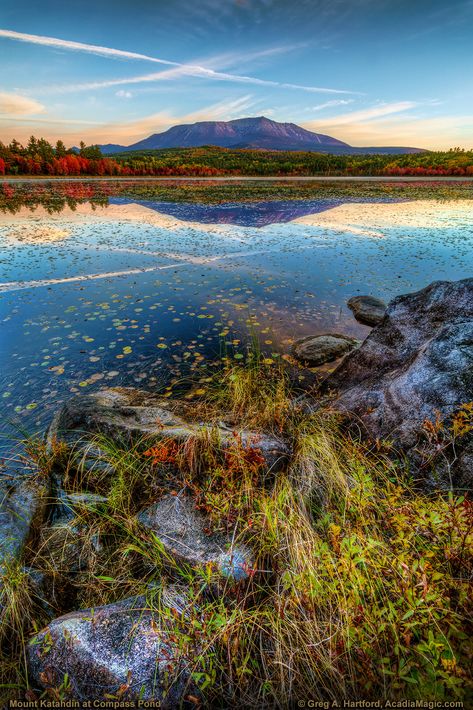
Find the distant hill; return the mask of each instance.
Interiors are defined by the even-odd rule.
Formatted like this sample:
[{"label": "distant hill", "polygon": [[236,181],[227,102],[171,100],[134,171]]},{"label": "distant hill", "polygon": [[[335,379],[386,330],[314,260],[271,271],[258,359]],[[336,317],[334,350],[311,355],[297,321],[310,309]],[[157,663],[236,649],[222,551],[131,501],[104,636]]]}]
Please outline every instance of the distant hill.
[{"label": "distant hill", "polygon": [[143,140],[128,146],[109,144],[99,146],[104,154],[110,155],[125,152],[174,148],[197,147],[208,145],[237,149],[254,149],[292,151],[309,151],[341,154],[356,153],[360,154],[391,153],[420,153],[422,149],[405,147],[355,148],[344,142],[330,136],[309,131],[293,123],[280,123],[264,117],[234,119],[230,121],[204,121],[190,124],[177,125],[161,133],[154,134]]}]

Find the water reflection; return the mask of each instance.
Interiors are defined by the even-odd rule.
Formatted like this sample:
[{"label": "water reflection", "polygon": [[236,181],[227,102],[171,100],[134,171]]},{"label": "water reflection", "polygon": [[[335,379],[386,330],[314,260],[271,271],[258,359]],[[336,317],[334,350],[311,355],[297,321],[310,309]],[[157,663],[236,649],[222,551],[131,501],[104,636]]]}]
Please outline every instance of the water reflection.
[{"label": "water reflection", "polygon": [[158,202],[146,200],[134,200],[117,197],[111,197],[108,204],[129,204],[136,203],[162,214],[173,216],[179,220],[204,224],[226,224],[250,227],[262,227],[274,224],[282,224],[296,220],[307,215],[312,215],[331,210],[344,204],[345,200],[324,199],[318,200],[280,200],[252,202],[211,204]]},{"label": "water reflection", "polygon": [[190,374],[202,389],[223,356],[243,359],[250,337],[256,335],[267,358],[274,361],[287,356],[294,338],[336,330],[362,339],[370,330],[355,321],[345,303],[351,296],[366,292],[385,299],[423,287],[432,280],[465,278],[473,273],[473,226],[471,202],[350,202],[333,200],[212,205],[123,200],[110,197],[98,205],[91,194],[66,198],[45,191],[40,206],[17,204],[0,218],[0,363],[0,396],[3,406],[3,422],[14,421],[17,426],[42,429],[61,402],[73,394],[108,385],[140,386],[171,393]]}]

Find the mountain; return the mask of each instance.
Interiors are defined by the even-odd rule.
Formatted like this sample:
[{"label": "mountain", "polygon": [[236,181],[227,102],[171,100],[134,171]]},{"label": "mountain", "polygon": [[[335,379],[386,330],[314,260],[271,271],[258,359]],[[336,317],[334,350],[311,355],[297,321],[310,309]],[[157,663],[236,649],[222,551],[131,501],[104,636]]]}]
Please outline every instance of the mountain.
[{"label": "mountain", "polygon": [[423,152],[418,148],[354,148],[348,144],[330,136],[309,131],[293,123],[280,123],[264,117],[236,119],[229,121],[205,121],[174,126],[164,132],[154,134],[143,140],[129,146],[110,144],[99,146],[104,154],[112,154],[121,152],[151,150],[170,148],[198,147],[208,145],[237,149],[257,149],[291,151],[308,151],[332,153],[392,153]]},{"label": "mountain", "polygon": [[116,144],[109,143],[104,145],[98,145],[104,155],[108,155],[125,151],[131,150],[131,145],[130,147],[126,147]]}]

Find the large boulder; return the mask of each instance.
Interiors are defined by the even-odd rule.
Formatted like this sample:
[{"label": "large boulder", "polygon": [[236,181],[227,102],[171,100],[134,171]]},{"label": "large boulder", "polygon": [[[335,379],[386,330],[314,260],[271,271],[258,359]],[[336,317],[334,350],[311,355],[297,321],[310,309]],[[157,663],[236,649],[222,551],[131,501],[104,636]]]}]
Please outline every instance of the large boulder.
[{"label": "large boulder", "polygon": [[[473,400],[473,278],[455,282],[435,282],[418,292],[397,297],[389,304],[384,321],[374,328],[359,349],[349,354],[336,370],[325,380],[324,387],[337,391],[338,397],[333,404],[336,409],[353,415],[362,422],[371,437],[391,440],[408,453],[412,461],[422,464],[419,448],[425,420],[435,421],[439,417],[448,424],[449,419],[463,404]],[[457,444],[452,461],[452,471],[458,482],[472,485],[473,481],[473,469],[465,470],[471,457],[469,439],[467,434]]]},{"label": "large boulder", "polygon": [[[87,435],[99,433],[116,440],[127,440],[146,437],[156,440],[174,441],[178,444],[184,444],[194,437],[200,436],[205,429],[211,429],[221,449],[234,447],[236,439],[234,431],[221,425],[213,428],[202,423],[190,422],[175,412],[180,402],[166,400],[154,394],[132,388],[110,388],[72,398],[57,412],[48,430],[47,439],[49,446],[56,438],[76,447],[83,445]],[[244,447],[251,446],[257,448],[264,458],[266,468],[273,472],[279,471],[286,465],[289,452],[286,443],[271,435],[242,429],[238,433],[238,442]]]},{"label": "large boulder", "polygon": [[383,320],[387,306],[382,300],[369,295],[367,296],[356,296],[349,299],[347,303],[348,306],[352,311],[356,320],[366,325],[373,326],[378,325]]},{"label": "large boulder", "polygon": [[187,695],[197,695],[190,676],[196,665],[197,647],[179,642],[179,627],[190,633],[190,623],[187,618],[192,612],[183,591],[174,586],[162,591],[159,598],[134,597],[105,606],[72,612],[54,620],[31,641],[27,649],[30,683],[37,688],[58,688],[63,682],[67,673],[72,697],[77,700],[98,700],[111,695],[120,700],[159,700],[162,708],[176,708],[181,706]]},{"label": "large boulder", "polygon": [[233,584],[248,580],[254,574],[254,559],[249,549],[245,546],[234,542],[230,535],[210,533],[210,522],[207,515],[195,508],[195,502],[190,496],[180,495],[165,495],[162,499],[138,515],[138,521],[146,528],[156,534],[163,546],[165,553],[175,561],[195,568],[201,566],[210,566],[215,575],[215,582]]},{"label": "large boulder", "polygon": [[358,345],[358,341],[350,337],[338,334],[322,334],[324,335],[310,336],[297,340],[293,345],[292,352],[297,360],[311,367],[315,367],[335,360],[345,355],[352,350]]}]

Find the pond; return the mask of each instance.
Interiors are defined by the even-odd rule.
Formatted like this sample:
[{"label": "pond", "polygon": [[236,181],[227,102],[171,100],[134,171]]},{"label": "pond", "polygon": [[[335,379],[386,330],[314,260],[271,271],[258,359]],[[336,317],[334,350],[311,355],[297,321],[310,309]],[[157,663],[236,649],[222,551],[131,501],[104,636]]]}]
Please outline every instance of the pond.
[{"label": "pond", "polygon": [[116,385],[161,389],[166,396],[191,376],[196,387],[203,390],[222,357],[243,360],[251,343],[258,341],[268,364],[288,355],[295,338],[332,331],[364,339],[371,329],[356,322],[345,303],[352,295],[371,294],[387,301],[400,294],[417,290],[438,279],[461,279],[473,274],[473,201],[336,199],[259,201],[216,205],[131,199],[119,195],[95,204],[86,200],[52,213],[39,204],[0,214],[0,358],[0,394],[5,434],[0,444],[5,451],[15,437],[44,429],[59,404],[73,394]]}]

